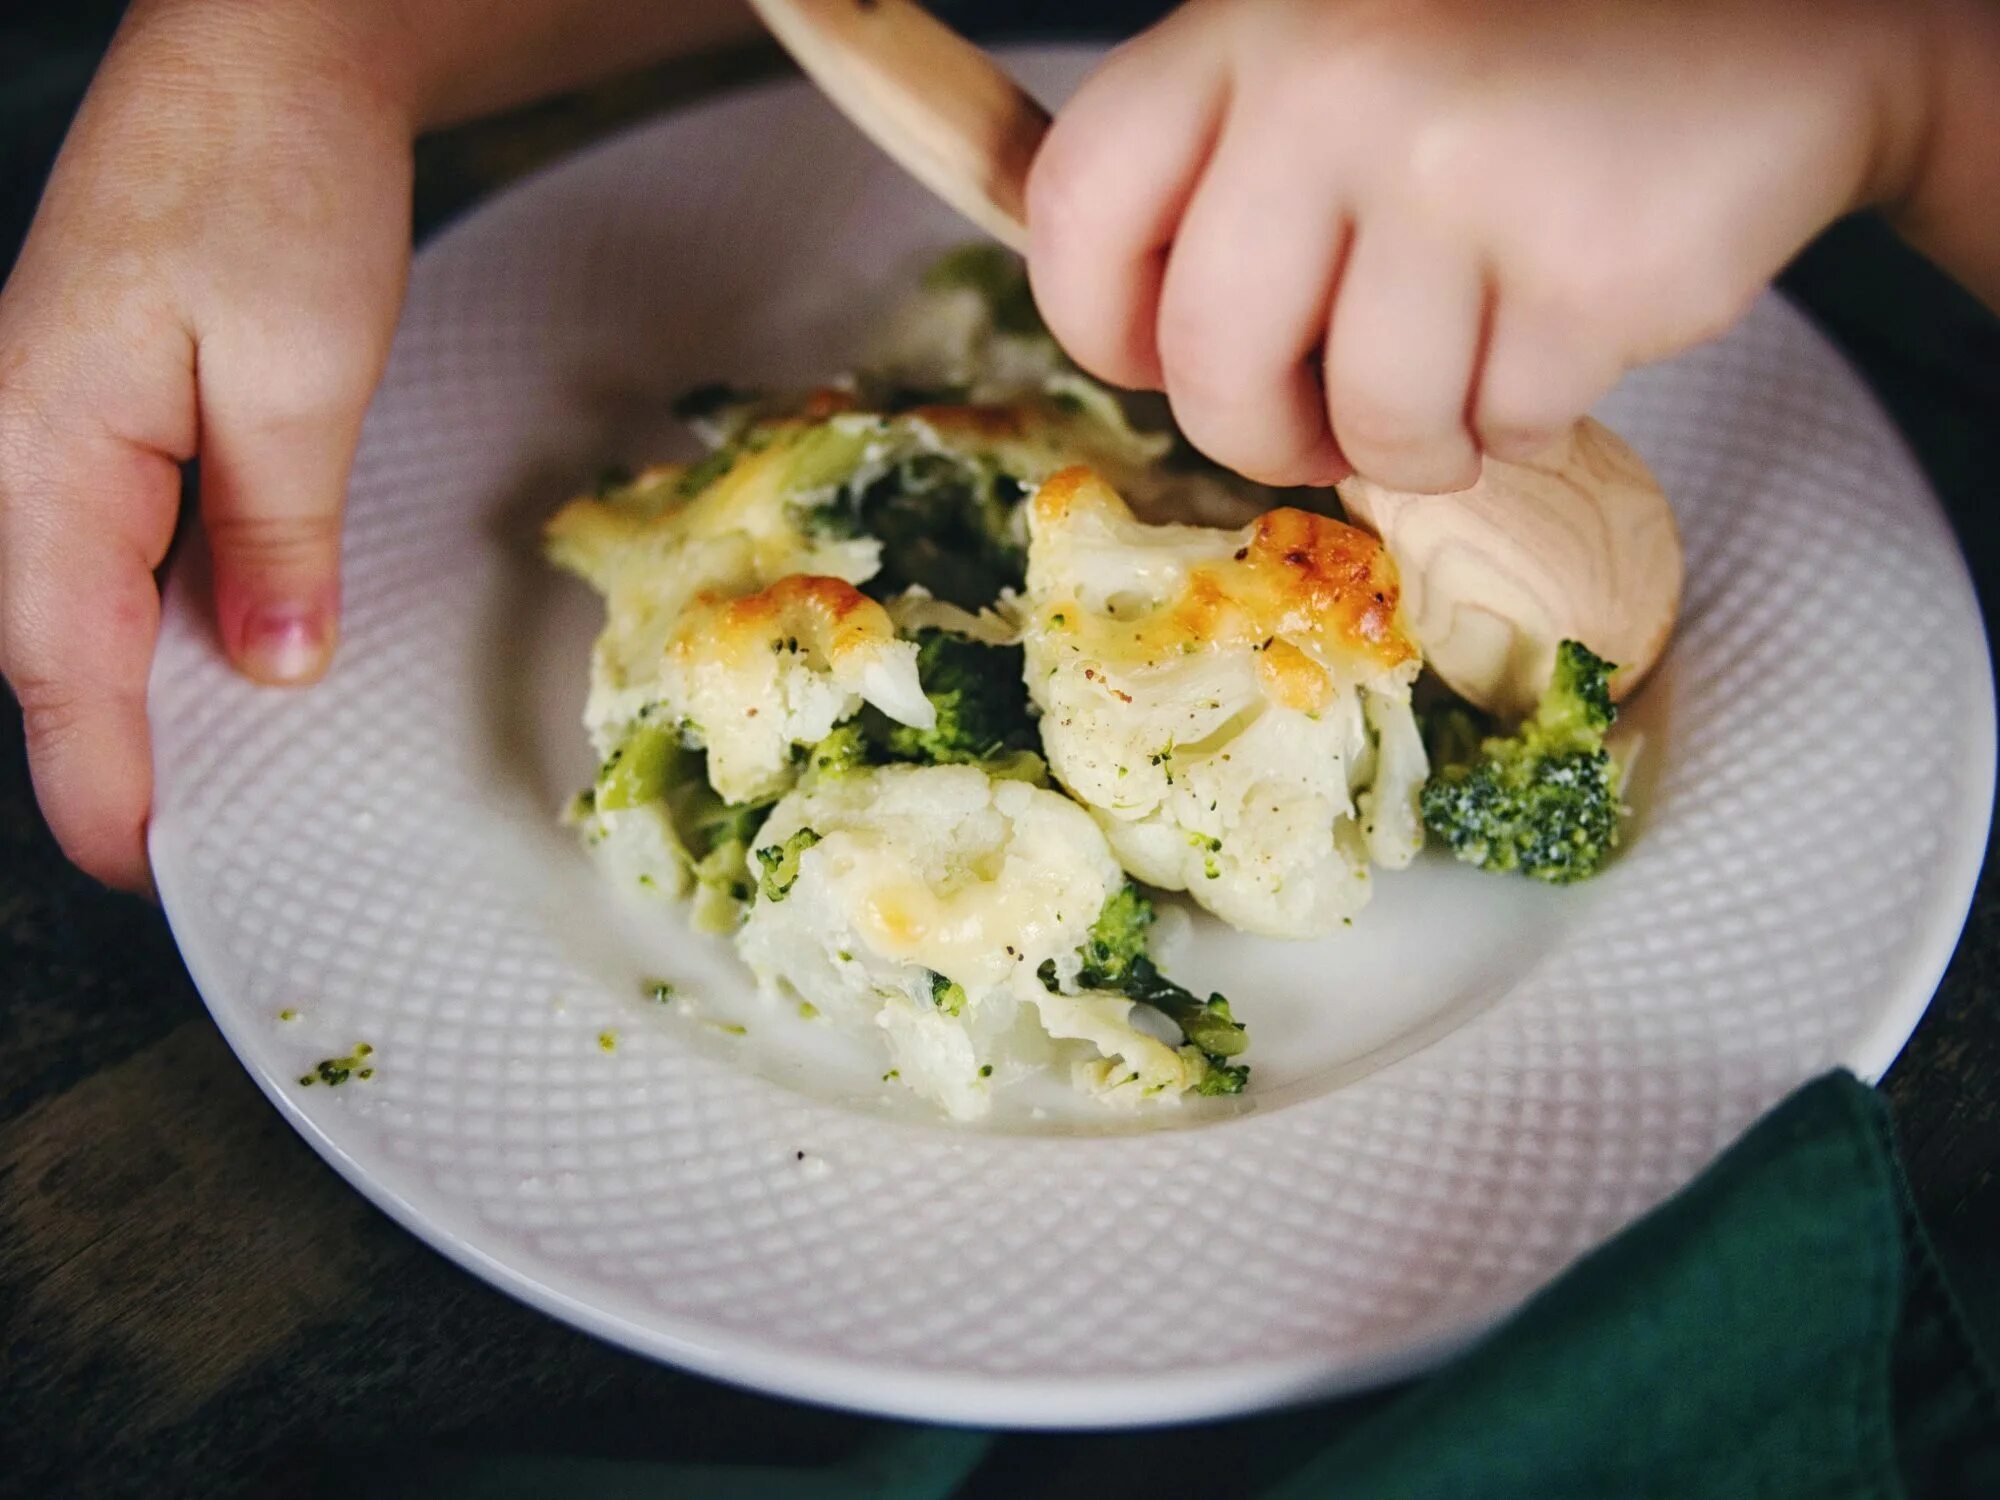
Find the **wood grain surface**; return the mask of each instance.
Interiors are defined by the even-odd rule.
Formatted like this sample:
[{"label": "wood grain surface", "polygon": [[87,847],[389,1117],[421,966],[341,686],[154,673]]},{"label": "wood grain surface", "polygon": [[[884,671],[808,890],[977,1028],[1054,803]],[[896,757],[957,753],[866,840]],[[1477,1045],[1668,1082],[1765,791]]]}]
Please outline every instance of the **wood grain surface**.
[{"label": "wood grain surface", "polygon": [[1403,608],[1430,669],[1459,696],[1488,711],[1516,719],[1532,713],[1550,679],[1560,642],[1575,639],[1618,666],[1612,696],[1621,699],[1637,689],[1662,654],[1677,618],[1684,575],[1683,552],[1671,503],[1643,461],[1619,435],[1587,416],[1539,457],[1526,463],[1485,459],[1477,484],[1456,493],[1432,496],[1393,491],[1355,476],[1338,491],[1350,517],[1382,538],[1395,558],[1403,583]]},{"label": "wood grain surface", "polygon": [[[265,1104],[208,1023],[157,910],[96,889],[64,864],[35,813],[15,713],[0,709],[0,1493],[28,1495],[390,1495],[431,1493],[458,1454],[542,1450],[617,1458],[674,1449],[685,1458],[750,1453],[766,1464],[843,1452],[868,1425],[738,1393],[619,1352],[506,1300],[402,1232],[337,1179]],[[2000,597],[1988,475],[1998,471],[2000,332],[1875,230],[1862,224],[1833,235],[1794,272],[1791,284],[1866,368],[1954,507],[1985,599]],[[1964,941],[1931,1011],[1888,1081],[1915,1193],[1974,1313],[2000,1328],[2000,1003],[2000,910],[1990,865]],[[420,223],[431,226],[522,170],[674,100],[769,66],[757,58],[660,73],[431,142],[421,152]],[[1042,1498],[1083,1492],[1113,1445],[1134,1482],[1181,1494],[1175,1480],[1255,1452],[1265,1418],[1164,1435],[1016,1440],[1007,1474],[1031,1461]],[[986,1475],[969,1493],[1004,1494],[1019,1480]]]}]

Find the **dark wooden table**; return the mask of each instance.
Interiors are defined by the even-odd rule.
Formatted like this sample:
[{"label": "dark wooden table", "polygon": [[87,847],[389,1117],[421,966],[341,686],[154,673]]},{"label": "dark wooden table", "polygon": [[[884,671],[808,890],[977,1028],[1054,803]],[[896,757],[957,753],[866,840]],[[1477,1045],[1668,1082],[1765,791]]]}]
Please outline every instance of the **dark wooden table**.
[{"label": "dark wooden table", "polygon": [[[94,888],[64,864],[34,810],[15,714],[0,711],[0,1349],[0,1494],[423,1494],[444,1453],[498,1451],[814,1458],[849,1446],[862,1424],[737,1393],[624,1354],[509,1301],[409,1237],[338,1180],[266,1105],[211,1026],[156,909]],[[1787,281],[1869,374],[1952,506],[1985,600],[2000,598],[1990,475],[2000,472],[2000,330],[1871,226],[1857,223],[1812,250]],[[1887,1081],[1915,1194],[1975,1313],[2000,1329],[2000,1001],[2000,910],[1990,861],[1963,942],[1931,1010]],[[680,98],[771,66],[757,57],[654,74],[424,144],[420,161],[419,227],[434,224],[528,167]],[[1103,1444],[1124,1445],[1120,1471],[1157,1490],[1259,1440],[1257,1421],[1147,1438],[1036,1438],[1028,1449],[1044,1495],[1079,1493],[1102,1472]],[[982,1473],[974,1492],[1008,1494],[1008,1476]]]}]

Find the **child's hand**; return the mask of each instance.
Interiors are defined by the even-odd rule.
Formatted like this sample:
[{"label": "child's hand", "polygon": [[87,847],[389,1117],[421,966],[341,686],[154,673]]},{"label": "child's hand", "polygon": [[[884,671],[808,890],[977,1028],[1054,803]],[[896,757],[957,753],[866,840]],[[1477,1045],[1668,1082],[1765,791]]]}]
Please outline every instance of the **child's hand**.
[{"label": "child's hand", "polygon": [[738,0],[135,0],[64,146],[24,250],[0,298],[0,665],[20,700],[39,802],[70,858],[108,883],[144,888],[152,765],[144,698],[160,608],[153,576],[176,526],[182,463],[199,455],[200,503],[213,555],[219,635],[230,656],[253,679],[307,683],[326,670],[337,634],[339,514],[361,419],[385,360],[409,260],[412,137],[420,124],[448,123],[670,54],[750,36],[755,23]]},{"label": "child's hand", "polygon": [[153,575],[175,529],[183,463],[199,451],[202,508],[212,547],[221,640],[249,675],[270,682],[307,682],[325,670],[335,638],[339,514],[359,421],[385,358],[408,261],[412,124],[329,7],[142,5],[116,41],[66,142],[25,248],[0,300],[0,662],[21,702],[37,792],[54,831],[77,864],[110,883],[140,888],[148,879],[143,837],[152,781],[144,695],[160,609]]},{"label": "child's hand", "polygon": [[1331,483],[1350,466],[1393,488],[1443,491],[1472,482],[1480,453],[1525,457],[1567,428],[1631,365],[1678,351],[1722,332],[1799,247],[1842,211],[1901,193],[1917,169],[1932,68],[1929,3],[1853,0],[1197,0],[1112,56],[1061,114],[1034,168],[1029,202],[1034,290],[1052,329],[1085,367],[1120,385],[1164,389],[1190,438],[1218,461],[1274,483]]}]

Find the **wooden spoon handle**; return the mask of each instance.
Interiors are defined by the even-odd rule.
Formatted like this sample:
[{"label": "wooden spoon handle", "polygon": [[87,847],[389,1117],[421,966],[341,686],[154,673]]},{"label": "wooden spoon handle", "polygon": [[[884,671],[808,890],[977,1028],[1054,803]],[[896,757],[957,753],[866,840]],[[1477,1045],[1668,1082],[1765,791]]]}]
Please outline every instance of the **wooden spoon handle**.
[{"label": "wooden spoon handle", "polygon": [[1017,251],[1026,249],[1025,186],[1030,165],[1049,123],[1049,115],[984,52],[910,0],[750,0],[775,37],[849,119],[930,190],[985,231]]}]

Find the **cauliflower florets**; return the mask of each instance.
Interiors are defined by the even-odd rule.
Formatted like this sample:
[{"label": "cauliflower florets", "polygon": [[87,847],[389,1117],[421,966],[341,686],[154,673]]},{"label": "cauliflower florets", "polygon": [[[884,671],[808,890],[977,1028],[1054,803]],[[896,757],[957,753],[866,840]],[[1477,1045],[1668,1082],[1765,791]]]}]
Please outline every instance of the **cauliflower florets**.
[{"label": "cauliflower florets", "polygon": [[551,519],[545,533],[551,558],[595,586],[605,597],[606,623],[594,647],[586,723],[600,754],[608,754],[642,711],[664,700],[668,648],[697,596],[718,599],[750,594],[795,574],[859,584],[879,569],[880,545],[873,537],[831,534],[811,524],[815,506],[865,458],[876,435],[869,423],[837,419],[817,424],[774,424],[753,444],[742,444],[695,468],[659,467],[600,497],[574,500]]},{"label": "cauliflower florets", "polygon": [[1147,1099],[1175,1100],[1191,1089],[1198,1089],[1209,1072],[1209,1064],[1194,1047],[1174,1047],[1132,1023],[1136,1002],[1111,992],[1085,990],[1072,994],[1043,993],[1035,998],[1040,1024],[1050,1037],[1086,1042],[1095,1054],[1072,1062],[1072,1084],[1107,1103],[1132,1106]]},{"label": "cauliflower florets", "polygon": [[1399,621],[1394,566],[1374,537],[1330,519],[1287,508],[1270,512],[1240,531],[1142,524],[1095,473],[1073,467],[1044,483],[1031,502],[1025,661],[1050,766],[1065,787],[1092,810],[1122,867],[1149,885],[1182,890],[1239,928],[1282,937],[1324,934],[1369,897],[1369,864],[1405,865],[1421,844],[1416,798],[1428,769],[1408,701],[1420,657]]},{"label": "cauliflower florets", "polygon": [[667,650],[661,685],[664,705],[707,749],[707,776],[716,791],[733,804],[764,800],[781,793],[792,779],[794,746],[816,744],[866,700],[898,723],[928,731],[936,722],[935,710],[919,685],[917,645],[899,638],[885,608],[840,579],[794,575],[735,600],[701,595],[685,610]]},{"label": "cauliflower florets", "polygon": [[1200,1081],[1206,1069],[1198,1051],[1183,1052],[1130,1024],[1131,1002],[1118,995],[1053,993],[1043,974],[1072,989],[1081,964],[1080,946],[1123,877],[1090,816],[1062,795],[1019,782],[994,780],[970,766],[890,766],[809,778],[776,805],[754,840],[760,889],[737,938],[739,951],[764,985],[788,987],[834,1018],[879,1027],[887,1044],[891,1074],[959,1119],[987,1112],[993,1080],[1045,1036],[1081,1041],[1071,1060],[1076,1082],[1115,1101],[1176,1094]]},{"label": "cauliflower florets", "polygon": [[[600,755],[609,755],[643,711],[663,705],[700,725],[696,740],[723,733],[724,719],[755,720],[728,737],[741,749],[710,757],[716,789],[735,800],[750,786],[782,791],[780,763],[791,745],[819,737],[827,705],[865,699],[899,722],[928,727],[913,668],[875,650],[849,672],[817,653],[774,670],[750,671],[729,642],[707,639],[714,627],[743,625],[743,640],[777,622],[777,641],[806,640],[810,627],[775,621],[784,611],[839,612],[846,639],[857,641],[888,625],[879,608],[860,609],[854,587],[874,580],[878,595],[926,584],[977,609],[1022,580],[1026,538],[1018,497],[1078,453],[1111,460],[1120,438],[1090,411],[1043,397],[989,405],[924,404],[890,412],[862,411],[850,392],[827,390],[811,394],[793,415],[745,420],[703,464],[652,468],[630,483],[566,505],[546,528],[549,555],[604,594],[607,620],[594,648],[586,722]],[[804,591],[757,606],[754,601],[785,580]],[[819,727],[784,737],[777,724]],[[726,677],[716,669],[725,656],[736,668]]]}]

